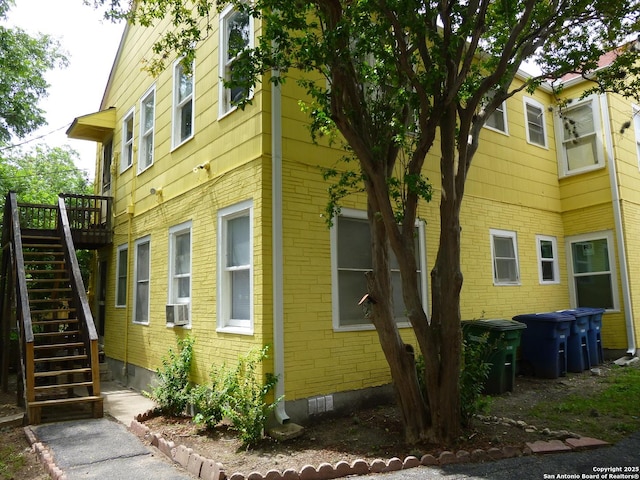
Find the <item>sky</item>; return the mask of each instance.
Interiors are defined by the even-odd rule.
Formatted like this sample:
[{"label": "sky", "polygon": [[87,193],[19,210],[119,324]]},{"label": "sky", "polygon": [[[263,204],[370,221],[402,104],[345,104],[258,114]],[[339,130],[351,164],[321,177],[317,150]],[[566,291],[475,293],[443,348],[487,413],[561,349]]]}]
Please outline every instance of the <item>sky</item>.
[{"label": "sky", "polygon": [[[68,139],[64,133],[75,117],[98,111],[125,24],[115,24],[102,19],[102,14],[91,7],[83,4],[83,0],[15,0],[15,5],[8,13],[7,25],[21,27],[30,34],[43,33],[58,39],[69,60],[68,68],[49,71],[45,77],[50,85],[48,97],[41,101],[39,106],[45,110],[48,124],[17,143],[35,139],[24,145],[24,149],[45,142],[52,147],[68,145],[81,155],[77,166],[88,172],[90,179],[94,178],[96,142]],[[39,141],[34,138],[44,135]]]}]

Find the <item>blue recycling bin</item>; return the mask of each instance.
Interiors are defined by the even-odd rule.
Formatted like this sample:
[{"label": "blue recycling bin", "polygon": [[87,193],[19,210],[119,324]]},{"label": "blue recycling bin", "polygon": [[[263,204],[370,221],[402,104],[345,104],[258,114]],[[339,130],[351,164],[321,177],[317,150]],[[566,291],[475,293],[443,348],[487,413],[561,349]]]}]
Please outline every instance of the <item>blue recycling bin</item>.
[{"label": "blue recycling bin", "polygon": [[605,309],[601,308],[585,307],[580,307],[575,309],[577,311],[584,312],[589,317],[589,328],[587,333],[590,362],[590,366],[596,366],[602,364],[604,361],[604,357],[601,337],[602,319]]},{"label": "blue recycling bin", "polygon": [[534,375],[545,378],[556,378],[567,375],[567,341],[570,334],[571,323],[575,321],[575,317],[559,312],[543,313],[526,314],[514,316],[513,320],[523,323],[528,327],[522,331],[521,340],[521,351],[523,360],[529,363],[533,369]]},{"label": "blue recycling bin", "polygon": [[588,345],[588,339],[589,321],[591,317],[591,313],[581,309],[571,309],[559,312],[572,316],[576,319],[570,323],[570,334],[567,343],[567,369],[569,372],[580,373],[590,368],[590,353]]}]

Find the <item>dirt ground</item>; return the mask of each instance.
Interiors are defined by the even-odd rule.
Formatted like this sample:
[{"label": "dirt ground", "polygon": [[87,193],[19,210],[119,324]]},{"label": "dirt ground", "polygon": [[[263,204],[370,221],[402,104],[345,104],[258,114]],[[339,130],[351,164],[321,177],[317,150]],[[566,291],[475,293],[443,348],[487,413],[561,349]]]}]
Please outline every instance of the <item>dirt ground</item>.
[{"label": "dirt ground", "polygon": [[[435,445],[431,444],[408,446],[403,443],[399,416],[394,406],[388,405],[352,412],[344,416],[329,418],[321,418],[305,426],[304,434],[299,438],[280,443],[267,439],[251,450],[243,450],[233,431],[220,426],[213,432],[203,430],[191,423],[189,418],[170,418],[159,416],[151,418],[145,422],[152,432],[160,433],[166,438],[192,448],[201,455],[221,463],[229,476],[237,471],[246,475],[255,471],[265,473],[272,469],[283,470],[293,468],[299,471],[305,465],[317,466],[324,462],[334,464],[341,460],[349,462],[359,458],[369,461],[379,458],[384,459],[414,455],[419,458],[424,454],[430,453],[436,456],[445,450],[453,451],[508,446],[523,447],[525,442],[551,438],[542,432],[545,426],[535,424],[525,416],[529,409],[543,400],[558,400],[570,394],[601,389],[610,367],[602,366],[600,376],[592,375],[589,371],[552,380],[527,377],[517,377],[515,391],[493,397],[489,416],[504,417],[536,426],[536,432],[528,432],[518,426],[507,426],[500,422],[489,420],[475,420],[454,445]],[[566,430],[579,429],[579,422],[567,416]],[[607,419],[602,419],[604,429]]]},{"label": "dirt ground", "polygon": [[[519,426],[508,426],[490,419],[476,420],[453,445],[426,445],[408,446],[403,443],[399,418],[395,408],[389,405],[350,412],[345,416],[322,417],[305,426],[304,434],[297,439],[281,442],[267,439],[251,450],[242,449],[234,432],[220,425],[212,432],[203,430],[192,423],[190,418],[174,418],[155,416],[144,422],[153,432],[160,433],[166,438],[190,447],[203,456],[222,463],[228,476],[238,471],[246,475],[255,471],[265,473],[273,468],[282,471],[288,468],[299,470],[306,465],[317,466],[324,462],[335,464],[342,460],[349,462],[359,458],[369,461],[378,458],[385,459],[430,453],[436,456],[443,451],[485,449],[510,445],[522,448],[525,442],[550,438],[540,431],[545,427],[528,418],[529,409],[541,401],[561,399],[569,394],[602,389],[611,367],[603,365],[600,377],[586,372],[551,380],[528,377],[517,377],[515,391],[492,397],[489,416],[520,420],[537,427],[536,432],[527,432]],[[48,478],[30,449],[21,427],[0,431],[1,445],[14,445],[16,451],[22,452],[25,464],[13,477],[0,475],[0,480],[18,479],[23,480],[44,480]],[[0,417],[21,411],[15,404],[15,394],[0,394]],[[565,429],[579,434],[580,420],[567,416]],[[603,432],[608,428],[606,418],[601,418]]]}]

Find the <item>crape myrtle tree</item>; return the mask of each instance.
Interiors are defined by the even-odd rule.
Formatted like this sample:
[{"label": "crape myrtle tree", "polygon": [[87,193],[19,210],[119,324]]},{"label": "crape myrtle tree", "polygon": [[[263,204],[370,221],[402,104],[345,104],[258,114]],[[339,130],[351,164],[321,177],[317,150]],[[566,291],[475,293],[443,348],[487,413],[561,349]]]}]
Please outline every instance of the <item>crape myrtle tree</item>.
[{"label": "crape myrtle tree", "polygon": [[[281,0],[194,0],[189,4],[179,0],[137,0],[132,11],[127,1],[94,0],[94,4],[107,8],[109,15],[147,26],[169,16],[172,25],[157,42],[147,68],[158,74],[169,60],[183,56],[187,67],[211,31],[215,13],[229,5],[261,22],[261,35],[253,49],[246,49],[244,40],[234,51],[233,35],[249,34],[240,30],[231,35],[230,50],[237,55],[228,86],[242,87],[247,91],[259,81],[283,82],[288,76],[305,87],[309,97],[306,106],[314,136],[336,132],[346,148],[347,166],[326,173],[332,180],[328,211],[333,214],[339,209],[339,200],[353,190],[363,189],[366,195],[373,264],[366,281],[371,302],[370,317],[376,329],[391,372],[408,442],[453,440],[462,432],[459,377],[461,362],[460,294],[463,280],[460,262],[460,212],[468,172],[477,149],[482,125],[501,103],[522,89],[531,90],[543,82],[556,80],[569,73],[577,73],[602,82],[592,84],[600,90],[619,82],[616,90],[632,94],[637,88],[630,79],[637,68],[634,43],[640,10],[639,0]],[[426,161],[439,161],[440,183],[440,239],[431,277],[431,315],[423,309],[416,276],[414,229],[419,203],[431,198],[431,186],[422,173]],[[416,372],[413,349],[401,339],[393,316],[390,270],[390,251],[396,256],[401,274],[403,300],[419,349],[425,360],[424,382],[427,394],[422,395]],[[602,54],[623,44],[617,75],[592,75]],[[524,62],[535,64],[538,73],[522,83],[513,80]]]}]

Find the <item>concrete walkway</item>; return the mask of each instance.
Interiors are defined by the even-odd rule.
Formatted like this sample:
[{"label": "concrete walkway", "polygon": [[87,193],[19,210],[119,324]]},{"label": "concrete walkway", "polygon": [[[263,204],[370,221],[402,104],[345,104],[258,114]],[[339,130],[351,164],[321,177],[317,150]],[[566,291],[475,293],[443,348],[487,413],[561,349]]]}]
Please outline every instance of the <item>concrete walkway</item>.
[{"label": "concrete walkway", "polygon": [[154,407],[154,403],[138,393],[112,382],[104,382],[102,386],[105,416],[101,419],[86,419],[38,425],[29,427],[35,436],[34,447],[44,461],[45,466],[52,478],[60,480],[85,480],[89,479],[102,480],[120,480],[141,479],[170,480],[193,479],[183,468],[169,460],[165,455],[145,445],[127,428],[135,416]]}]

